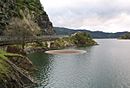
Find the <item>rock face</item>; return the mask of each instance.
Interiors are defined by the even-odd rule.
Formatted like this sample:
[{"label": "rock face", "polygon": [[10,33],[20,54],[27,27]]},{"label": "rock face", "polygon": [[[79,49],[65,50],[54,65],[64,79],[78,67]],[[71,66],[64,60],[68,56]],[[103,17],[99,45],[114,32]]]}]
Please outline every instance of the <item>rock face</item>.
[{"label": "rock face", "polygon": [[[44,10],[40,2],[40,0],[1,0],[0,3],[0,34],[3,34],[3,30],[5,30],[8,25],[9,24],[11,19],[14,18],[18,18],[22,20],[24,19],[29,26],[33,25],[32,22],[32,21],[38,25],[41,29],[41,34],[46,34],[51,35],[49,34],[54,34],[53,27],[52,23],[50,21],[48,16]],[[34,28],[34,30],[38,30],[36,29]],[[33,30],[33,27],[32,28]]]},{"label": "rock face", "polygon": [[45,13],[41,15],[40,15],[37,20],[39,26],[43,29],[45,29],[41,31],[44,31],[42,33],[46,35],[47,33],[47,35],[50,34],[48,35],[52,34],[56,34],[55,33],[52,29],[53,29],[53,26],[49,19],[48,15]]}]

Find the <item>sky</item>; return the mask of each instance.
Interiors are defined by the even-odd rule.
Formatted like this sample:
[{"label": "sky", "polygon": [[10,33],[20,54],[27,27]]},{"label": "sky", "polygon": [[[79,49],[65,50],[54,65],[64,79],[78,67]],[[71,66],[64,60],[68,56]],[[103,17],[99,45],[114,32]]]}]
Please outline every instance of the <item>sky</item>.
[{"label": "sky", "polygon": [[130,0],[40,0],[43,6],[54,26],[59,27],[63,27],[77,29],[85,29],[93,31],[98,31],[111,32],[115,32],[130,31]]}]

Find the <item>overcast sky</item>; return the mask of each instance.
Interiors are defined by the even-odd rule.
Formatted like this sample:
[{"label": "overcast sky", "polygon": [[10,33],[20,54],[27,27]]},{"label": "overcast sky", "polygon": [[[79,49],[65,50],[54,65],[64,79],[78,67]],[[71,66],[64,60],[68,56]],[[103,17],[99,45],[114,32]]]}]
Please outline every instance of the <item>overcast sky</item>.
[{"label": "overcast sky", "polygon": [[130,31],[130,0],[41,0],[41,1],[43,5],[45,10],[49,16],[50,20],[52,21],[54,26],[61,27],[73,28],[78,29],[78,28],[83,29],[85,29],[95,31],[100,31],[109,32],[126,31]]}]

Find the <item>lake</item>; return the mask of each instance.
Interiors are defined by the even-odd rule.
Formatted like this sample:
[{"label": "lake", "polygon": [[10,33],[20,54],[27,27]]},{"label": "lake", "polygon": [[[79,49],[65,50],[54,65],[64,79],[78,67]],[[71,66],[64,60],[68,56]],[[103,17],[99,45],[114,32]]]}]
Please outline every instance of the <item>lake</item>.
[{"label": "lake", "polygon": [[99,45],[90,47],[82,48],[74,48],[76,49],[83,50],[87,51],[87,53],[81,54],[58,55],[54,55],[42,53],[35,53],[28,55],[31,60],[37,68],[38,70],[33,74],[36,80],[38,80],[41,84],[38,85],[40,86],[35,88],[130,88],[130,40],[126,40],[106,39],[96,39]]}]

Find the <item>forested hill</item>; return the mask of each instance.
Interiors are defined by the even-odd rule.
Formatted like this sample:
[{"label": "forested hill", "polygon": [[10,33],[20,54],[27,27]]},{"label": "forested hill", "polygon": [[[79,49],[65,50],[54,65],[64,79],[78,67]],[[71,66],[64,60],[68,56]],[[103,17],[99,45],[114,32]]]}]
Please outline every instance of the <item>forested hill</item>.
[{"label": "forested hill", "polygon": [[118,38],[123,35],[129,32],[124,32],[110,33],[100,31],[96,31],[84,30],[79,29],[79,30],[70,29],[61,27],[54,27],[54,31],[55,31],[57,35],[71,35],[72,34],[80,31],[81,32],[86,32],[90,33],[90,35],[94,38]]}]

